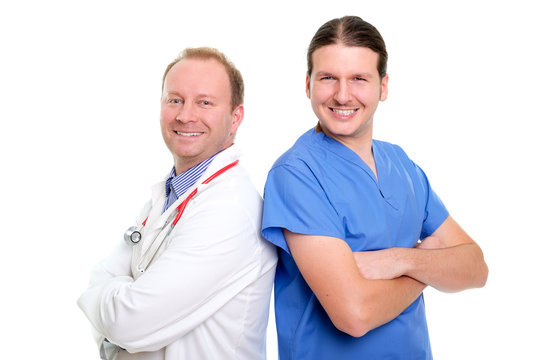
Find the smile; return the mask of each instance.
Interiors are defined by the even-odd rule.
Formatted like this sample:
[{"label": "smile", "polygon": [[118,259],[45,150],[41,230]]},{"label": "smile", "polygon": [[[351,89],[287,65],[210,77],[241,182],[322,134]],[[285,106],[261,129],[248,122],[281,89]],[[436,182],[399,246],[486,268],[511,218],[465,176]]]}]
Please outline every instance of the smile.
[{"label": "smile", "polygon": [[357,111],[357,109],[347,110],[342,110],[338,109],[330,108],[330,110],[339,115],[346,116],[347,116],[351,115]]},{"label": "smile", "polygon": [[202,132],[184,132],[174,131],[177,135],[184,136],[189,136],[187,137],[195,136],[199,136],[203,134]]}]

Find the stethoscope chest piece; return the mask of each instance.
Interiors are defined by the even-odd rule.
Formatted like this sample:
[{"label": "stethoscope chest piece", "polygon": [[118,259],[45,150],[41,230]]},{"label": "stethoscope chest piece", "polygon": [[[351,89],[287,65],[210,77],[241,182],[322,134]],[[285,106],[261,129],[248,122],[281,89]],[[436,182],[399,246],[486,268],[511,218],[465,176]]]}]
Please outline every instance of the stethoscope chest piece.
[{"label": "stethoscope chest piece", "polygon": [[139,227],[135,226],[130,226],[126,231],[124,235],[124,239],[127,245],[128,245],[132,246],[138,244],[142,237],[140,230],[141,230]]}]

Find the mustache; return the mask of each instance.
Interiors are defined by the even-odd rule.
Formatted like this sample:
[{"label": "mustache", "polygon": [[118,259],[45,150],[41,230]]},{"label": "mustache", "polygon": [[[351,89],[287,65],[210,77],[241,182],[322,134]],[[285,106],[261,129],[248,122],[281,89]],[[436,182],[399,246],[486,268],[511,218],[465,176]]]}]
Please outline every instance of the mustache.
[{"label": "mustache", "polygon": [[346,107],[350,109],[356,109],[360,107],[358,104],[352,103],[340,103],[333,101],[332,103],[328,104],[328,107],[335,108],[339,108]]}]

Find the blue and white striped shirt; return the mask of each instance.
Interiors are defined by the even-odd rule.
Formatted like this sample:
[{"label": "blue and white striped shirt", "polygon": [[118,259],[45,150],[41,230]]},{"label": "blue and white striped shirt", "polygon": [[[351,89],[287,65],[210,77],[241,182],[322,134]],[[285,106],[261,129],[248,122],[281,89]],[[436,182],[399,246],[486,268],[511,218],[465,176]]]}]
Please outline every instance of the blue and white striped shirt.
[{"label": "blue and white striped shirt", "polygon": [[197,182],[214,158],[218,153],[216,154],[193,167],[180,174],[175,176],[175,168],[173,167],[167,180],[165,186],[166,196],[167,198],[162,212],[164,212],[193,185]]}]

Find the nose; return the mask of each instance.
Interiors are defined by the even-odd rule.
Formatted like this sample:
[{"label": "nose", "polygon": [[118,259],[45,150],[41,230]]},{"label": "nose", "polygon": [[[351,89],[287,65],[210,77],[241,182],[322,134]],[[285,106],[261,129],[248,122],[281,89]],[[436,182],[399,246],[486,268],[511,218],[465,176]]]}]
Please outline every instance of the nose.
[{"label": "nose", "polygon": [[346,104],[350,101],[351,95],[349,87],[347,81],[342,80],[337,83],[337,88],[334,97],[335,101],[339,103],[340,104]]},{"label": "nose", "polygon": [[185,102],[180,108],[178,111],[176,118],[177,121],[184,123],[192,122],[196,120],[196,117],[195,106],[188,102]]}]

